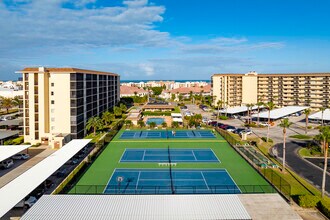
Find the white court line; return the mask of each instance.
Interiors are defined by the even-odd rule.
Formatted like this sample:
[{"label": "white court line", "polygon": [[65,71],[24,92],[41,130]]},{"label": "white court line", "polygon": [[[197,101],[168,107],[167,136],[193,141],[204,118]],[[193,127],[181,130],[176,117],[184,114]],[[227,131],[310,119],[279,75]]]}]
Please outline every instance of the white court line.
[{"label": "white court line", "polygon": [[142,171],[139,171],[138,178],[136,185],[135,189],[136,187],[136,191],[139,183],[141,172]]},{"label": "white court line", "polygon": [[209,191],[209,187],[203,174],[203,171],[200,171],[201,174],[204,180],[206,186]]},{"label": "white court line", "polygon": [[145,157],[146,151],[147,150],[144,150],[143,157],[142,156],[142,160],[143,162]]},{"label": "white court line", "polygon": [[109,179],[103,191],[103,195],[106,190],[113,176],[116,171],[116,170],[115,168]]},{"label": "white court line", "polygon": [[[140,179],[140,181],[169,181],[172,179]],[[173,179],[176,181],[203,181],[203,179]]]},{"label": "white court line", "polygon": [[213,150],[213,149],[210,148],[210,149],[215,156],[219,162],[220,164],[221,162],[221,161],[217,156]]},{"label": "white court line", "polygon": [[194,150],[191,150],[192,153],[196,161],[198,161],[194,153]]}]

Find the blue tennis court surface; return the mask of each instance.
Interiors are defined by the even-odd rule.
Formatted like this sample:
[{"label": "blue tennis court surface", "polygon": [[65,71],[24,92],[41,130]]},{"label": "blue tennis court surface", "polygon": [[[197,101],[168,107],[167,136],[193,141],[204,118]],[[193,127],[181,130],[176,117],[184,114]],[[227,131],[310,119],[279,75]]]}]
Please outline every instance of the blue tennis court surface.
[{"label": "blue tennis court surface", "polygon": [[[210,194],[208,193],[217,194],[237,194],[241,192],[225,169],[172,169],[172,173],[169,169],[116,169],[113,174],[104,190],[104,194]],[[118,179],[122,180],[119,185]]]},{"label": "blue tennis court surface", "polygon": [[220,162],[214,153],[211,149],[170,149],[168,153],[168,149],[126,149],[120,161],[121,162],[168,162],[170,157],[171,162]]},{"label": "blue tennis court surface", "polygon": [[151,139],[172,138],[215,138],[215,136],[211,131],[207,130],[191,130],[171,131],[167,131],[161,130],[163,131],[125,131],[121,134],[120,139]]}]

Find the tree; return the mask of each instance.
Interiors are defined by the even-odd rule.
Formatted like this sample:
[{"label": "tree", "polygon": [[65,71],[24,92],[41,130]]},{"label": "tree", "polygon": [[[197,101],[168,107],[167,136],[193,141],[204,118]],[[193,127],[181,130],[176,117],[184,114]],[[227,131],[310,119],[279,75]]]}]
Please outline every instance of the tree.
[{"label": "tree", "polygon": [[182,93],[181,95],[180,93],[178,97],[179,101],[182,101],[183,97]]},{"label": "tree", "polygon": [[171,98],[174,102],[176,96],[175,96],[174,92],[172,95],[171,93]]},{"label": "tree", "polygon": [[172,128],[178,128],[179,127],[179,123],[175,121],[173,121],[171,125]]},{"label": "tree", "polygon": [[286,132],[288,128],[292,125],[292,121],[291,123],[288,118],[286,118],[280,121],[282,122],[278,125],[283,128],[283,168],[282,172],[285,172],[286,162],[285,164],[286,156]]},{"label": "tree", "polygon": [[132,125],[132,121],[130,120],[125,120],[124,124],[125,124],[127,128],[131,126]]},{"label": "tree", "polygon": [[15,96],[12,100],[13,104],[14,105],[18,107],[22,106],[23,102],[21,98],[19,96]]},{"label": "tree", "polygon": [[323,121],[324,111],[327,109],[324,107],[320,107],[319,109],[321,112],[321,116],[322,114],[321,119],[321,126],[325,125],[324,124]]},{"label": "tree", "polygon": [[222,100],[218,100],[217,103],[218,112],[217,113],[217,121],[219,119],[220,109],[221,106],[222,108],[223,101]]},{"label": "tree", "polygon": [[116,117],[120,117],[122,115],[122,111],[120,107],[115,106],[113,109],[114,113]]},{"label": "tree", "polygon": [[308,122],[308,116],[310,115],[311,111],[311,109],[309,108],[305,109],[303,112],[305,115],[305,134],[307,134],[308,124],[309,120]]},{"label": "tree", "polygon": [[166,128],[167,127],[167,123],[165,122],[163,122],[162,125],[163,128]]},{"label": "tree", "polygon": [[157,96],[161,94],[163,89],[163,87],[153,87],[150,89],[154,92],[152,93]]},{"label": "tree", "polygon": [[260,116],[259,118],[260,112],[260,107],[264,105],[265,104],[261,101],[258,101],[256,105],[257,105],[258,109],[257,108],[258,114],[257,123],[259,126],[260,122]]},{"label": "tree", "polygon": [[1,103],[0,107],[6,109],[6,112],[9,113],[9,109],[11,109],[14,105],[13,99],[12,98],[2,97],[1,98]]},{"label": "tree", "polygon": [[194,100],[193,99],[193,93],[194,92],[190,91],[189,96],[190,101]]},{"label": "tree", "polygon": [[103,123],[104,123],[106,127],[109,127],[112,121],[114,121],[115,118],[113,114],[112,115],[109,111],[105,111],[104,113],[103,111],[102,117],[101,119]]},{"label": "tree", "polygon": [[155,128],[157,126],[155,122],[150,122],[149,125],[150,128]]},{"label": "tree", "polygon": [[102,126],[102,122],[100,118],[97,115],[96,117],[92,117],[87,121],[86,128],[88,130],[93,129],[93,133],[95,137],[96,133],[97,129],[98,129]]},{"label": "tree", "polygon": [[246,104],[248,117],[247,124],[250,124],[250,110],[251,106],[254,106],[251,104]]},{"label": "tree", "polygon": [[119,107],[121,109],[122,113],[125,113],[127,110],[127,106],[125,104],[121,103]]},{"label": "tree", "polygon": [[145,126],[145,124],[143,120],[140,120],[137,122],[138,124],[141,128]]},{"label": "tree", "polygon": [[272,102],[268,102],[265,106],[268,110],[268,122],[267,131],[267,135],[266,142],[268,142],[269,138],[270,122],[270,111],[274,109],[275,108],[275,104]]},{"label": "tree", "polygon": [[134,92],[134,96],[137,96],[138,93],[135,91]]},{"label": "tree", "polygon": [[326,176],[327,172],[328,155],[328,151],[330,139],[330,127],[328,126],[324,126],[326,127],[321,127],[319,131],[321,132],[319,134],[315,136],[315,139],[321,142],[324,154],[324,166],[323,173],[321,190],[322,194],[322,197],[324,197],[325,191]]}]

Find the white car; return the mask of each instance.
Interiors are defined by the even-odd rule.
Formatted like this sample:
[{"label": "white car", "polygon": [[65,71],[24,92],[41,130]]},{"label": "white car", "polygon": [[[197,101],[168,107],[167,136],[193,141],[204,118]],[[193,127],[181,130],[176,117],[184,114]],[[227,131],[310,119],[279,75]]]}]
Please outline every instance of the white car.
[{"label": "white car", "polygon": [[261,122],[260,125],[263,126],[268,127],[270,125],[266,122]]},{"label": "white car", "polygon": [[24,208],[22,207],[28,208],[32,207],[37,201],[36,197],[32,196],[31,195],[28,199],[24,199],[20,201],[20,202],[15,205],[16,208]]},{"label": "white car", "polygon": [[31,157],[28,155],[30,154],[20,153],[18,154],[17,154],[13,156],[12,155],[12,159],[21,160],[25,160]]},{"label": "white car", "polygon": [[252,130],[248,129],[245,129],[245,130],[240,133],[240,134],[244,133],[248,135],[251,135],[252,134]]}]

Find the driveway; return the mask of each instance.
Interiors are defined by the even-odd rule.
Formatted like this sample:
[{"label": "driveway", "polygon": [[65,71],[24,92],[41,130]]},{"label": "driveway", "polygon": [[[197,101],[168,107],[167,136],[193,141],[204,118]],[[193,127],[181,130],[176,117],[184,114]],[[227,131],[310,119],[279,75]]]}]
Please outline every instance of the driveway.
[{"label": "driveway", "polygon": [[[286,146],[286,162],[289,167],[312,184],[318,188],[321,189],[322,177],[323,173],[322,169],[319,168],[306,161],[305,159],[301,158],[298,154],[299,149],[303,147],[306,143],[299,141],[291,140],[289,139]],[[274,145],[274,149],[278,154],[278,158],[279,156],[281,161],[282,159],[283,152],[282,147],[282,143]],[[330,191],[330,175],[328,174],[327,173],[326,182],[326,190],[329,195]]]}]

